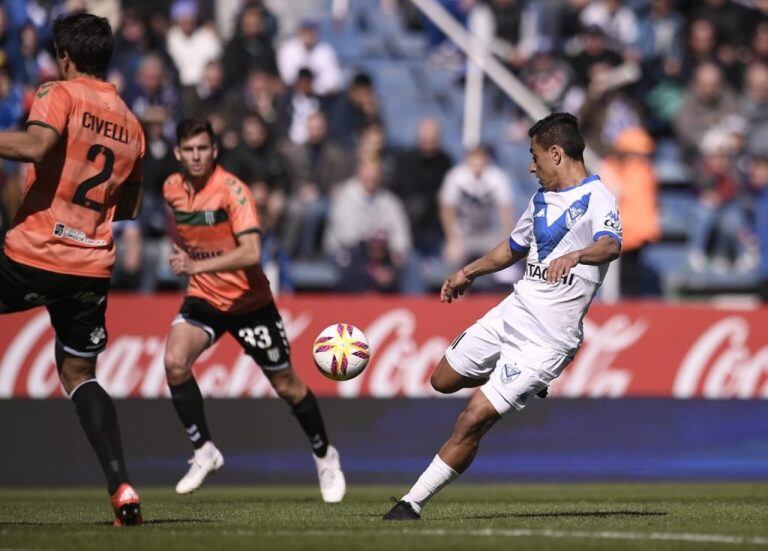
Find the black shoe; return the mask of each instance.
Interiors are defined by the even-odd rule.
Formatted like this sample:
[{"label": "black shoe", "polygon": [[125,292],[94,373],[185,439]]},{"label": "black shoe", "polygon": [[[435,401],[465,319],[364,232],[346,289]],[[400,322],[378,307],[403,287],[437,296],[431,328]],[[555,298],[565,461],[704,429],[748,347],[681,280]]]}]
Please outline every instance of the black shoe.
[{"label": "black shoe", "polygon": [[398,521],[409,520],[420,520],[420,514],[415,511],[411,505],[411,504],[403,500],[397,501],[396,502],[389,512],[384,515],[382,519],[391,521],[394,520]]}]

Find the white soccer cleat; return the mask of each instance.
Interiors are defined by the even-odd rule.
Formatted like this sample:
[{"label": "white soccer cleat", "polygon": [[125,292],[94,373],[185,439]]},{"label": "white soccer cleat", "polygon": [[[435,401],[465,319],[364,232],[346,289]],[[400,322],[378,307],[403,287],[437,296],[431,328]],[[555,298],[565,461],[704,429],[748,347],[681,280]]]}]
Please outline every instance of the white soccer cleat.
[{"label": "white soccer cleat", "polygon": [[325,503],[336,503],[341,502],[345,494],[346,488],[345,478],[340,465],[340,459],[338,451],[332,446],[329,446],[325,457],[320,458],[312,454],[317,468],[321,494]]},{"label": "white soccer cleat", "polygon": [[220,452],[211,441],[205,443],[202,447],[196,450],[193,456],[189,461],[190,467],[188,471],[176,485],[176,492],[180,494],[187,494],[193,492],[198,489],[209,474],[218,471],[224,464],[224,458]]}]

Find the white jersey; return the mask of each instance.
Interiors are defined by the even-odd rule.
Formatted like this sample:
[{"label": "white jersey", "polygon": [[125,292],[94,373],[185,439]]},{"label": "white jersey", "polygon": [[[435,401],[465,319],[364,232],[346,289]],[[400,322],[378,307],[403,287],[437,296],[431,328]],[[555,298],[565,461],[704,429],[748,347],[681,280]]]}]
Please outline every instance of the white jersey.
[{"label": "white jersey", "polygon": [[622,232],[616,200],[597,175],[592,175],[575,186],[559,191],[546,191],[542,188],[534,194],[527,208],[509,237],[510,249],[519,252],[528,251],[524,277],[517,283],[513,292],[502,304],[506,323],[531,341],[568,355],[575,354],[583,340],[583,319],[608,269],[608,264],[593,266],[579,264],[572,268],[569,275],[556,284],[546,283],[546,271],[550,262],[570,252],[588,247],[602,236],[609,236],[621,244]]}]

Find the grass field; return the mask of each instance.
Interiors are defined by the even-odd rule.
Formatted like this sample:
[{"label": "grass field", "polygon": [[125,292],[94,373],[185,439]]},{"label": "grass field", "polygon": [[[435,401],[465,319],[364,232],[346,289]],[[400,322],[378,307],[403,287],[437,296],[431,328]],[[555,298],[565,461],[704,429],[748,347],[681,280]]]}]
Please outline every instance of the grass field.
[{"label": "grass field", "polygon": [[0,490],[0,549],[142,550],[291,549],[402,549],[631,549],[701,549],[768,548],[768,484],[637,484],[578,484],[463,486],[458,484],[444,491],[426,510],[422,522],[386,523],[379,519],[389,507],[389,495],[400,496],[405,487],[352,487],[343,505],[323,505],[316,487],[208,487],[190,496],[178,497],[169,489],[142,489],[144,527],[112,529],[104,491],[95,489]]}]

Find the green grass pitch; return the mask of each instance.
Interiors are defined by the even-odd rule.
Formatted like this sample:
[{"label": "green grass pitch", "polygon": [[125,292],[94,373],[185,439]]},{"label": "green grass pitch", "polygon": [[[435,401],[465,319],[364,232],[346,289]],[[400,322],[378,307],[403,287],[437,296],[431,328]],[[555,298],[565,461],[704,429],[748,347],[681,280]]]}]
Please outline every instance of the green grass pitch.
[{"label": "green grass pitch", "polygon": [[390,507],[389,496],[401,496],[406,486],[351,486],[343,504],[327,505],[320,501],[318,488],[309,486],[207,487],[190,496],[176,496],[171,489],[141,488],[145,525],[139,528],[112,529],[105,491],[94,489],[0,489],[0,549],[91,550],[159,550],[278,549],[283,550],[404,549],[638,549],[768,549],[768,483],[710,484],[688,483],[684,484],[636,483],[632,484],[456,485],[447,489],[429,505],[421,522],[386,523],[380,517]]}]

